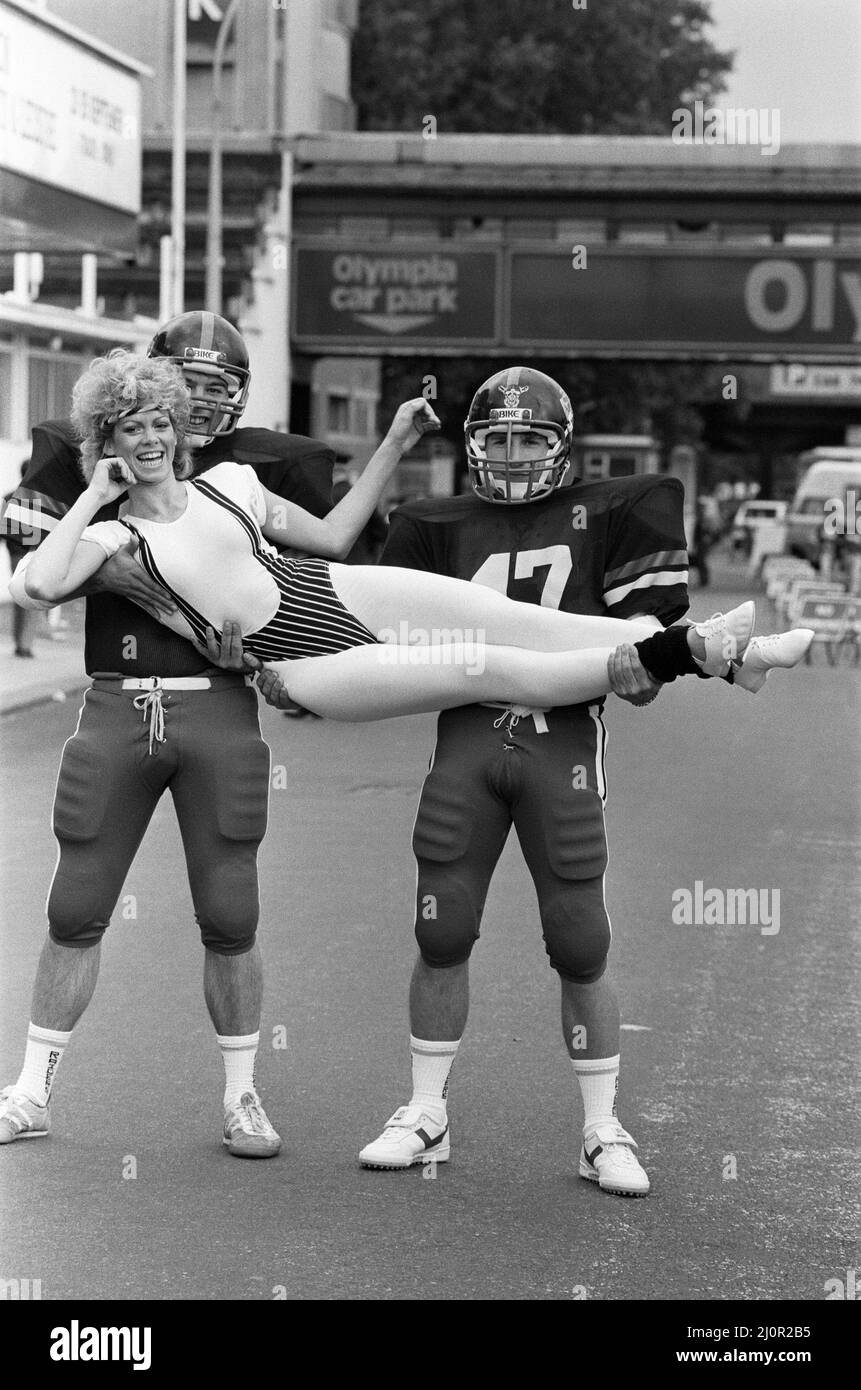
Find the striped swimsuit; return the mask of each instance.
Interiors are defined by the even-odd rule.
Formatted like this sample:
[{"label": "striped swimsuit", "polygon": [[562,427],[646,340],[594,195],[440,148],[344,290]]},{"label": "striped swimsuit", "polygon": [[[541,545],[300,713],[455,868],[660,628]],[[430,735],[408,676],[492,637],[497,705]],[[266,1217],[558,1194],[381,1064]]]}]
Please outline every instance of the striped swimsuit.
[{"label": "striped swimsuit", "polygon": [[243,647],[265,662],[326,654],[376,642],[376,637],[347,610],[336,594],[330,579],[328,562],[322,559],[279,559],[266,565],[278,585],[281,601],[277,613],[264,627],[243,639]]},{"label": "striped swimsuit", "polygon": [[130,530],[139,539],[138,560],[149,575],[173,596],[179,615],[162,619],[171,627],[205,645],[207,625],[213,627],[218,638],[225,616],[239,619],[244,648],[264,661],[273,662],[323,655],[378,642],[374,634],[344,606],[334,590],[327,560],[283,558],[263,537],[260,527],[267,506],[255,474],[250,467],[225,462],[186,484],[189,507],[173,522],[162,523],[129,515],[125,520],[93,524],[84,531],[83,539],[96,541],[110,554],[128,542]]}]

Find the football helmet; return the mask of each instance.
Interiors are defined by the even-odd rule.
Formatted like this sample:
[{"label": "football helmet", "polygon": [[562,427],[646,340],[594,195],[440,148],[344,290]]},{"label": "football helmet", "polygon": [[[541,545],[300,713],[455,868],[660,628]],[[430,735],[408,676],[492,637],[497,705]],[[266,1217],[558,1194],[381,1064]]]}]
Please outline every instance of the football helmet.
[{"label": "football helmet", "polygon": [[[573,413],[569,397],[557,382],[536,369],[514,366],[495,373],[480,386],[473,399],[464,427],[468,472],[471,485],[477,495],[488,501],[507,504],[522,504],[548,495],[561,485],[569,467],[573,430]],[[512,458],[512,438],[517,435],[543,435],[547,442],[547,453],[536,458]],[[488,436],[493,436],[498,446],[504,441],[505,457],[489,457],[487,449]]]},{"label": "football helmet", "polygon": [[249,360],[246,346],[238,330],[224,318],[207,311],[188,311],[169,321],[154,336],[147,351],[147,356],[167,358],[181,368],[189,368],[212,377],[226,385],[229,393],[226,399],[195,402],[189,434],[197,447],[210,443],[215,437],[230,434],[234,429],[245,408],[250,382]]}]

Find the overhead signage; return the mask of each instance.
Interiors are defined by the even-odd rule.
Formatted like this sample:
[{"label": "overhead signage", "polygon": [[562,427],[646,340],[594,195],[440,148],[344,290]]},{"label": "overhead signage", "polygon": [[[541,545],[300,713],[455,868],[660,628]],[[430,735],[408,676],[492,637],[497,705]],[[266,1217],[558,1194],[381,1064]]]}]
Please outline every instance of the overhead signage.
[{"label": "overhead signage", "polygon": [[139,79],[132,73],[19,10],[0,4],[0,168],[131,214],[140,211],[141,140]]},{"label": "overhead signage", "polygon": [[602,248],[588,251],[585,264],[575,270],[570,252],[512,251],[507,338],[510,343],[587,349],[778,350],[803,344],[805,352],[856,353],[861,342],[861,259],[834,255],[765,254],[761,251],[695,253],[660,249],[631,253]]},{"label": "overhead signage", "polygon": [[304,341],[345,343],[392,342],[461,342],[472,345],[491,344],[497,341],[496,287],[498,278],[496,253],[441,249],[423,250],[410,246],[345,249],[324,249],[299,245],[294,256],[294,340],[301,345]]},{"label": "overhead signage", "polygon": [[[818,376],[816,356],[856,358],[861,344],[861,259],[834,250],[775,255],[758,249],[693,251],[659,247],[633,250],[601,246],[573,258],[569,248],[511,249],[501,252],[444,246],[421,248],[406,242],[366,247],[309,245],[300,241],[294,253],[293,336],[297,346],[371,347],[377,344],[432,346],[452,352],[460,346],[565,355],[672,353],[814,358],[805,368],[808,395],[854,395],[857,376],[848,365],[843,375]],[[796,367],[786,367],[784,376],[774,376],[775,394],[802,394]]]}]

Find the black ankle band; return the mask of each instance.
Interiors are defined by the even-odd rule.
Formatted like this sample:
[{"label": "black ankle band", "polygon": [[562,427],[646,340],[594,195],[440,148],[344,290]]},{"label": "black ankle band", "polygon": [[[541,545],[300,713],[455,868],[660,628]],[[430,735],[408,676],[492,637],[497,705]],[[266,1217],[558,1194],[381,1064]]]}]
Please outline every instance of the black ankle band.
[{"label": "black ankle band", "polygon": [[671,627],[634,644],[642,663],[653,678],[664,683],[672,682],[679,676],[694,674],[706,679],[694,659],[687,641],[687,625]]}]

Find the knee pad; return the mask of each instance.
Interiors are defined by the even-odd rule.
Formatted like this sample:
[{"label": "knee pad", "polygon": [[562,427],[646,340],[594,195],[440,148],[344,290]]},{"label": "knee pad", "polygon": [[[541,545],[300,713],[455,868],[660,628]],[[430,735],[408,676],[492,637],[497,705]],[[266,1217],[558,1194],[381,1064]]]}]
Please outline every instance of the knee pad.
[{"label": "knee pad", "polygon": [[444,866],[420,861],[416,905],[415,936],[423,961],[430,967],[442,968],[459,964],[467,960],[479,935],[483,901],[477,898],[467,879],[458,873],[458,865]]},{"label": "knee pad", "polygon": [[230,955],[244,954],[252,948],[256,939],[258,916],[240,912],[232,914],[223,912],[204,915],[197,913],[196,918],[204,947],[217,954]]},{"label": "knee pad", "polygon": [[60,839],[61,857],[50,888],[46,909],[51,939],[61,945],[84,947],[98,945],[109,924],[114,903],[105,901],[100,895],[102,883],[94,864],[86,863],[86,872],[75,872],[68,867],[66,860],[76,861],[81,857]]},{"label": "knee pad", "polygon": [[256,890],[251,894],[226,893],[223,897],[211,903],[205,903],[199,907],[195,914],[203,945],[217,954],[233,955],[247,952],[254,945],[259,917],[259,907]]},{"label": "knee pad", "polygon": [[237,842],[225,842],[222,853],[216,856],[203,884],[196,882],[194,896],[196,918],[204,947],[216,953],[228,955],[246,953],[254,944],[259,918],[259,896],[256,863],[256,848],[252,845],[243,846]]},{"label": "knee pad", "polygon": [[413,831],[413,848],[418,867],[415,933],[422,959],[431,968],[453,966],[467,960],[478,937],[487,887],[496,860],[483,849],[480,838],[473,835],[475,812],[461,782],[455,774],[434,769],[425,781]]},{"label": "knee pad", "polygon": [[48,904],[49,935],[55,943],[64,946],[83,948],[95,946],[99,944],[109,924],[108,920],[104,920],[87,913],[86,908],[67,901],[60,905],[52,898]]},{"label": "knee pad", "polygon": [[611,936],[609,921],[604,903],[603,878],[567,886],[541,905],[541,915],[545,946],[552,967],[563,978],[580,984],[595,983],[605,972]]}]

